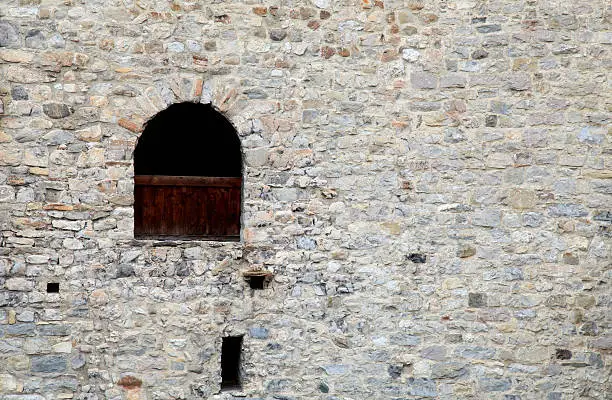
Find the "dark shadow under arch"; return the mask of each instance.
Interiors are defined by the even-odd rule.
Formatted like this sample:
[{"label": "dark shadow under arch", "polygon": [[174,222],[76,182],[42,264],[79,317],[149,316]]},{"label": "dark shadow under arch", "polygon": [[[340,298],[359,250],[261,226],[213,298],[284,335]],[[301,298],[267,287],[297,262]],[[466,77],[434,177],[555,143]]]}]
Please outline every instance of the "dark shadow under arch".
[{"label": "dark shadow under arch", "polygon": [[240,177],[242,173],[241,145],[235,129],[229,121],[209,104],[179,103],[170,106],[156,115],[148,121],[134,151],[134,175],[198,176],[219,177]]},{"label": "dark shadow under arch", "polygon": [[171,106],[157,114],[147,123],[134,151],[134,234],[136,238],[153,239],[186,239],[237,241],[240,237],[240,223],[242,188],[242,157],[240,141],[232,124],[210,105],[190,103],[179,103]]}]

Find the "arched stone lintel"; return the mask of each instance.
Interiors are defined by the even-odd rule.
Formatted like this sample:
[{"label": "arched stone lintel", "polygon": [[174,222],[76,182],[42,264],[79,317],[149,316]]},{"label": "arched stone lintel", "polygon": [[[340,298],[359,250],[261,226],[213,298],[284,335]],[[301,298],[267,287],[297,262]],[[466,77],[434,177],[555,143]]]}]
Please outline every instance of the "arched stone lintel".
[{"label": "arched stone lintel", "polygon": [[141,133],[147,121],[160,112],[164,110],[172,104],[184,102],[209,103],[229,120],[239,133],[249,131],[250,127],[247,119],[238,112],[237,108],[244,109],[244,107],[235,107],[240,102],[238,84],[232,80],[209,79],[205,80],[201,77],[189,75],[179,75],[163,81],[159,81],[146,88],[141,96],[134,99],[138,109],[130,114],[118,118],[119,125],[135,133]]}]

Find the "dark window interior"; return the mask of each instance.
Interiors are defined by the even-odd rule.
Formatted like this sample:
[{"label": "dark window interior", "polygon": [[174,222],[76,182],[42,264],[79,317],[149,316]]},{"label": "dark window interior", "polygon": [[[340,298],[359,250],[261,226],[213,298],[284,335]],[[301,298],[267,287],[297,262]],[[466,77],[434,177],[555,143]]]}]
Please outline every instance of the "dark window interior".
[{"label": "dark window interior", "polygon": [[241,177],[242,167],[240,141],[231,123],[221,114],[214,110],[210,104],[186,103],[173,104],[148,121],[134,151],[134,175],[198,176],[217,177]]},{"label": "dark window interior", "polygon": [[242,336],[235,337],[223,337],[221,361],[222,375],[221,389],[229,390],[230,389],[238,389],[241,387],[240,374],[240,362],[242,347]]},{"label": "dark window interior", "polygon": [[264,276],[252,276],[247,280],[249,280],[249,284],[251,289],[260,290],[264,289],[265,285],[266,277]]},{"label": "dark window interior", "polygon": [[59,283],[49,282],[47,284],[47,292],[50,293],[59,293]]}]

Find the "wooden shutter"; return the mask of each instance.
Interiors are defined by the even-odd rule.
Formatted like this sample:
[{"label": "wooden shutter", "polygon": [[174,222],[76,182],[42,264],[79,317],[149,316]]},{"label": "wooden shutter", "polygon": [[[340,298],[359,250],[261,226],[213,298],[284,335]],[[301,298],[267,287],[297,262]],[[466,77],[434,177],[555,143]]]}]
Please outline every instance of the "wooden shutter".
[{"label": "wooden shutter", "polygon": [[135,175],[134,233],[136,238],[180,238],[211,240],[240,240],[240,216],[242,179],[238,177],[205,177],[183,176]]}]

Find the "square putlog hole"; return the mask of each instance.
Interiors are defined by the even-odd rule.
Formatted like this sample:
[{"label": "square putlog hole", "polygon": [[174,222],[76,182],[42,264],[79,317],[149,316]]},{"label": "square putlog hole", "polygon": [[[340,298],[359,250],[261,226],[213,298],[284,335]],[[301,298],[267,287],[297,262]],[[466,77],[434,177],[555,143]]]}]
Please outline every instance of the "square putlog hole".
[{"label": "square putlog hole", "polygon": [[59,293],[59,283],[57,282],[48,282],[47,285],[47,293]]},{"label": "square putlog hole", "polygon": [[256,290],[262,290],[265,288],[266,280],[266,276],[252,276],[248,278],[250,288]]}]

